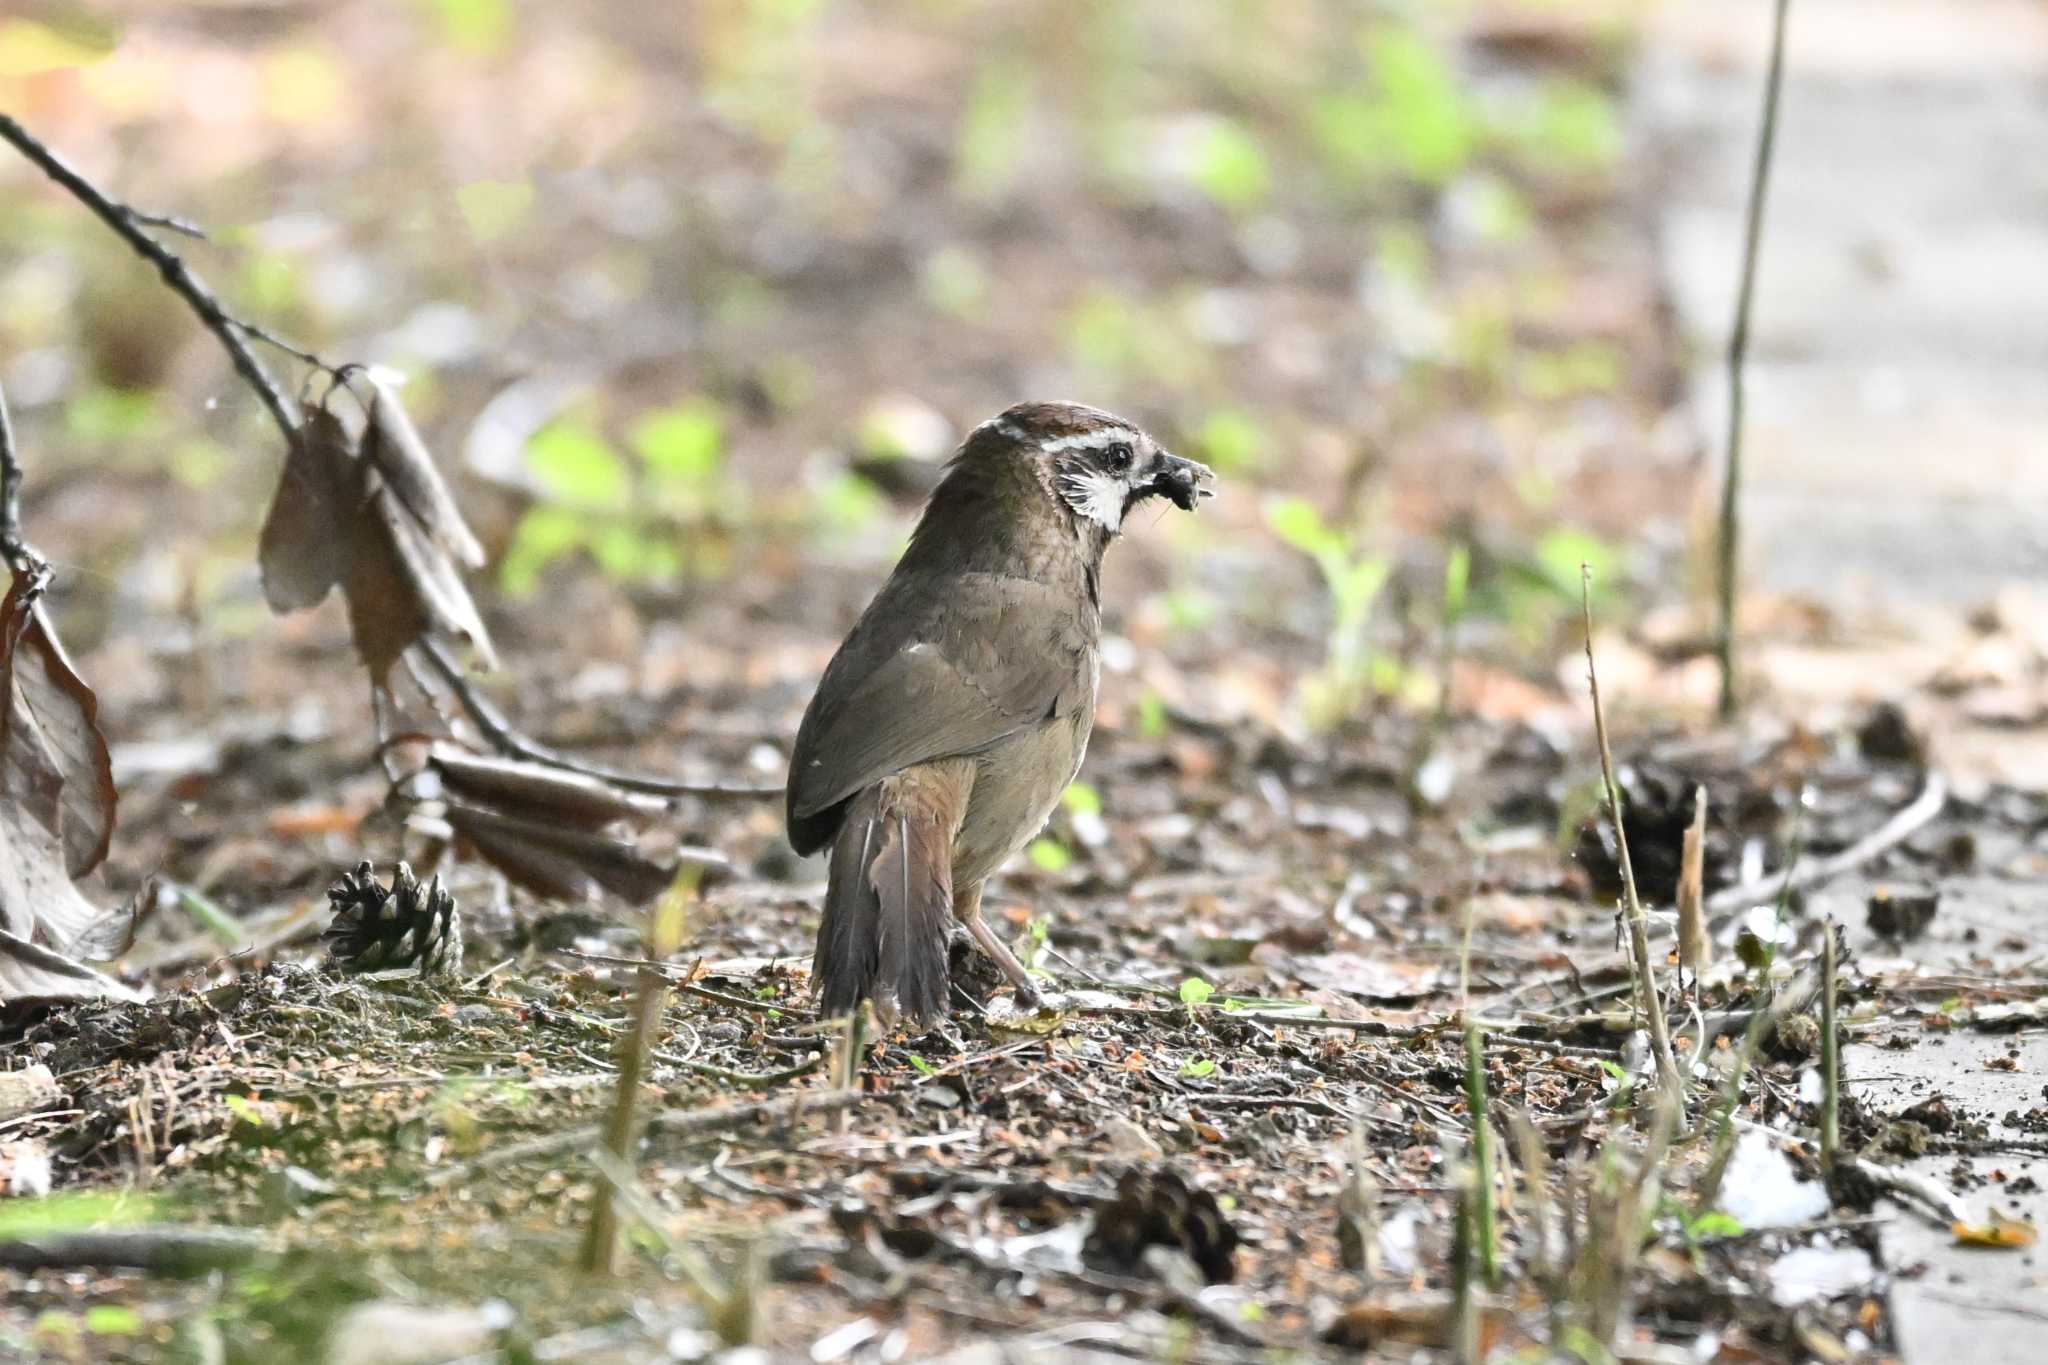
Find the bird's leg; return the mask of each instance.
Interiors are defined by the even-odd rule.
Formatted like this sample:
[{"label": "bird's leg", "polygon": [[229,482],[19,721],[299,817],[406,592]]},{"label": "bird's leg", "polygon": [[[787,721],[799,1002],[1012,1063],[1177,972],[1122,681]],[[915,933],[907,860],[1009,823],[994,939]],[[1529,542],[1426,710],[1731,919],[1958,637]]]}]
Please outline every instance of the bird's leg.
[{"label": "bird's leg", "polygon": [[1028,971],[981,916],[980,907],[983,883],[978,883],[955,889],[952,909],[956,919],[964,925],[980,947],[992,958],[1012,984],[1019,1004],[1036,1010],[1041,1004],[1042,998]]}]

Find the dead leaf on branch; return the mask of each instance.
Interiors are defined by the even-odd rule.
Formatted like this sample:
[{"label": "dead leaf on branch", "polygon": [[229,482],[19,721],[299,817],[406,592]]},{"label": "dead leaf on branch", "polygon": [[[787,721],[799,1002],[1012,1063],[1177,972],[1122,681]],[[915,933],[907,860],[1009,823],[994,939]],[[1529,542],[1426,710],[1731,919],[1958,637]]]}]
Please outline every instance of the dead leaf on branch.
[{"label": "dead leaf on branch", "polygon": [[487,633],[457,565],[481,566],[484,554],[396,395],[387,386],[374,382],[368,422],[359,441],[325,405],[308,405],[267,516],[259,549],[267,600],[279,613],[316,605],[337,583],[342,588],[358,653],[379,686],[407,649],[426,636],[466,639],[488,668],[497,662]]},{"label": "dead leaf on branch", "polygon": [[597,779],[544,764],[476,755],[452,743],[438,742],[430,746],[429,763],[448,793],[468,802],[492,805],[506,810],[523,809],[543,817],[587,828],[599,828],[617,821],[643,827],[667,811],[667,804],[656,798],[621,790]]},{"label": "dead leaf on branch", "polygon": [[136,992],[67,955],[81,945],[105,940],[109,915],[82,896],[73,881],[103,860],[113,824],[115,801],[108,750],[97,725],[97,699],[73,670],[38,600],[50,580],[46,565],[16,572],[0,607],[0,1001],[141,997]]},{"label": "dead leaf on branch", "polygon": [[37,782],[52,805],[46,822],[62,837],[67,875],[75,878],[87,875],[106,858],[114,825],[117,800],[108,745],[98,727],[98,699],[75,671],[38,599],[48,580],[47,567],[28,576],[17,575],[7,601],[18,608],[10,615],[6,606],[0,606],[6,640],[0,643],[0,690],[6,690],[11,703],[0,715],[0,747],[19,743],[38,769]]},{"label": "dead leaf on branch", "polygon": [[347,572],[349,539],[340,530],[348,524],[355,485],[353,443],[341,420],[323,407],[309,406],[290,449],[260,535],[258,559],[266,598],[273,611],[280,614],[316,606]]},{"label": "dead leaf on branch", "polygon": [[[411,770],[399,782],[400,798],[413,805],[412,825],[423,832],[460,842],[530,891],[553,900],[590,901],[609,896],[633,905],[646,904],[674,880],[677,859],[654,856],[620,830],[645,826],[668,809],[659,799],[623,790],[592,777],[540,763],[482,756],[444,739],[420,745],[406,745],[393,752]],[[677,857],[711,868],[723,868],[723,860],[706,850],[685,849]]]},{"label": "dead leaf on branch", "polygon": [[652,859],[632,841],[598,832],[569,828],[461,804],[449,804],[444,817],[456,833],[505,874],[538,894],[569,901],[597,901],[606,892],[631,905],[644,905],[656,897],[672,882],[675,870]]},{"label": "dead leaf on branch", "polygon": [[364,453],[428,537],[464,566],[473,569],[482,568],[486,560],[483,548],[465,522],[443,477],[392,386],[372,377],[374,395],[364,442]]}]

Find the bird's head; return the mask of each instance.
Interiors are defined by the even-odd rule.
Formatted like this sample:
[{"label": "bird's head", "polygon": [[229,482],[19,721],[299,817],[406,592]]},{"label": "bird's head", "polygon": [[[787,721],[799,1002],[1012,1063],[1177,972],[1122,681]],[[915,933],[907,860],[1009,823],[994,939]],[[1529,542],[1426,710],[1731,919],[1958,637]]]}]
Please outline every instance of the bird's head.
[{"label": "bird's head", "polygon": [[1201,498],[1213,496],[1213,473],[1207,466],[1173,455],[1135,424],[1098,409],[1061,401],[1018,404],[983,425],[969,436],[968,449],[984,442],[994,457],[1026,460],[1033,468],[1040,486],[1052,495],[1084,532],[1116,536],[1130,510],[1150,497],[1161,496],[1183,510],[1193,510]]}]

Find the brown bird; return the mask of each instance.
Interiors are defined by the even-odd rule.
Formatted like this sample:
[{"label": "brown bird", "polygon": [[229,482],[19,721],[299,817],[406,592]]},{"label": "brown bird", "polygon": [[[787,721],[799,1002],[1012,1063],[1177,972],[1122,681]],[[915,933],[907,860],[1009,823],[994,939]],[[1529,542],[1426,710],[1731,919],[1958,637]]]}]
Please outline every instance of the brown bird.
[{"label": "brown bird", "polygon": [[931,496],[901,561],[828,665],[798,731],[787,789],[788,837],[802,855],[830,845],[829,882],[813,967],[814,987],[827,1015],[848,1014],[865,997],[915,1025],[930,1025],[948,1012],[951,921],[963,925],[1029,1002],[1037,998],[1026,971],[980,917],[985,879],[1037,834],[1078,771],[1091,729],[1098,676],[1099,576],[1103,554],[1134,507],[1156,494],[1189,511],[1210,491],[1211,470],[1166,452],[1137,426],[1105,412],[1069,403],[1039,402],[1014,407],[969,432]]}]

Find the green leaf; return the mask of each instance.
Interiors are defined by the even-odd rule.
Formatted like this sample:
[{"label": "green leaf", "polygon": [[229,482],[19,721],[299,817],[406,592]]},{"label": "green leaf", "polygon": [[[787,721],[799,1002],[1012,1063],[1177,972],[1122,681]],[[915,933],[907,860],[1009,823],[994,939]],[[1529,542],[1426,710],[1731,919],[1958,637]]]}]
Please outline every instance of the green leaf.
[{"label": "green leaf", "polygon": [[1210,413],[1195,433],[1194,444],[1203,461],[1224,473],[1245,472],[1256,468],[1263,462],[1266,442],[1264,426],[1251,414],[1240,408],[1221,408]]},{"label": "green leaf", "polygon": [[1545,580],[1556,592],[1576,603],[1581,593],[1581,565],[1591,569],[1596,591],[1619,575],[1623,552],[1619,548],[1586,531],[1568,527],[1557,527],[1545,533],[1535,546],[1534,557]]},{"label": "green leaf", "polygon": [[1012,57],[999,57],[984,63],[978,72],[961,126],[955,151],[956,181],[963,196],[985,200],[1003,196],[1015,182],[1033,98],[1031,71],[1027,63]]},{"label": "green leaf", "polygon": [[1343,538],[1327,525],[1318,509],[1307,499],[1294,494],[1270,498],[1266,504],[1265,511],[1267,526],[1286,543],[1310,557],[1320,559],[1333,552],[1343,552]]},{"label": "green leaf", "polygon": [[1210,983],[1198,977],[1188,977],[1181,983],[1178,993],[1180,1001],[1186,1006],[1199,1006],[1207,1002],[1215,993],[1214,988]]},{"label": "green leaf", "polygon": [[1155,740],[1164,736],[1167,730],[1168,722],[1167,708],[1164,700],[1156,691],[1148,690],[1139,697],[1136,704],[1138,733],[1145,738]]},{"label": "green leaf", "polygon": [[130,1193],[94,1192],[66,1192],[38,1198],[0,1201],[0,1240],[50,1235],[98,1227],[134,1224],[149,1221],[155,1210],[155,1200]]},{"label": "green leaf", "polygon": [[226,948],[238,950],[245,944],[246,936],[243,927],[234,915],[194,888],[179,884],[175,888],[176,898],[180,906],[204,929]]},{"label": "green leaf", "polygon": [[49,6],[47,23],[18,17],[0,23],[0,79],[20,79],[91,64],[112,53],[117,43],[117,31],[98,20],[88,19],[84,7]]},{"label": "green leaf", "polygon": [[1094,787],[1086,783],[1077,781],[1070,785],[1062,795],[1062,802],[1069,812],[1076,815],[1099,815],[1103,809],[1101,797]]},{"label": "green leaf", "polygon": [[529,440],[526,451],[529,468],[551,497],[562,502],[587,507],[622,509],[628,504],[631,490],[630,469],[599,432],[579,422],[566,420],[550,423]]},{"label": "green leaf", "polygon": [[925,260],[921,274],[921,288],[926,301],[941,314],[962,319],[977,319],[985,313],[991,284],[987,268],[981,256],[965,247],[949,245],[939,249]]},{"label": "green leaf", "polygon": [[909,1059],[914,1068],[923,1075],[928,1076],[936,1074],[936,1068],[920,1055],[915,1053],[910,1053]]},{"label": "green leaf", "polygon": [[1436,49],[1415,29],[1403,26],[1380,29],[1368,39],[1368,57],[1387,116],[1380,130],[1391,135],[1405,172],[1427,184],[1444,184],[1464,168],[1472,155],[1475,131],[1472,109],[1451,68]]},{"label": "green leaf", "polygon": [[1028,845],[1027,854],[1033,864],[1043,871],[1056,873],[1068,867],[1073,862],[1073,854],[1062,844],[1053,838],[1039,838]]},{"label": "green leaf", "polygon": [[1452,546],[1446,564],[1443,603],[1443,619],[1445,624],[1455,623],[1463,617],[1468,603],[1471,554],[1469,544],[1461,542]]},{"label": "green leaf", "polygon": [[245,1096],[230,1091],[221,1096],[226,1106],[235,1116],[237,1120],[253,1127],[263,1127],[266,1119],[256,1104]]},{"label": "green leaf", "polygon": [[192,489],[204,489],[216,483],[233,469],[235,462],[223,446],[207,437],[195,436],[181,441],[169,452],[169,467],[174,478]]},{"label": "green leaf", "polygon": [[1746,1229],[1739,1219],[1723,1211],[1715,1210],[1700,1215],[1689,1224],[1689,1232],[1696,1238],[1703,1239],[1738,1236],[1743,1234]]},{"label": "green leaf", "polygon": [[1179,1074],[1183,1077],[1197,1078],[1206,1077],[1214,1073],[1216,1066],[1214,1060],[1206,1058],[1190,1059],[1184,1062],[1179,1069]]},{"label": "green leaf", "polygon": [[102,1304],[89,1307],[82,1316],[87,1333],[104,1336],[136,1336],[143,1330],[143,1321],[139,1313],[130,1306],[116,1304]]},{"label": "green leaf", "polygon": [[513,596],[526,596],[537,588],[543,572],[555,562],[586,544],[590,534],[587,520],[575,510],[549,505],[540,505],[530,509],[519,522],[499,566],[499,582],[504,591]]},{"label": "green leaf", "polygon": [[1068,344],[1082,367],[1115,375],[1131,369],[1140,351],[1137,311],[1129,301],[1110,291],[1098,289],[1090,292],[1067,318],[1065,327]]},{"label": "green leaf", "polygon": [[659,477],[698,486],[708,483],[723,470],[725,443],[725,417],[716,403],[699,396],[642,415],[629,432],[629,443],[651,472]]},{"label": "green leaf", "polygon": [[455,193],[458,207],[474,239],[480,243],[488,243],[501,239],[517,229],[530,213],[536,196],[534,186],[528,181],[477,181],[458,187]]},{"label": "green leaf", "polygon": [[1510,133],[1523,155],[1540,167],[1565,172],[1596,173],[1612,169],[1621,155],[1623,139],[1615,103],[1610,94],[1584,81],[1558,80],[1544,86],[1534,109],[1517,116]]},{"label": "green leaf", "polygon": [[1264,152],[1253,135],[1239,123],[1219,117],[1204,124],[1193,152],[1190,177],[1195,185],[1224,208],[1243,212],[1257,207],[1269,194],[1271,177]]},{"label": "green leaf", "polygon": [[825,529],[844,532],[859,530],[871,524],[885,512],[887,504],[884,497],[870,482],[842,469],[813,489],[810,501],[810,519]]},{"label": "green leaf", "polygon": [[64,411],[68,432],[82,441],[97,442],[119,442],[151,437],[161,431],[165,423],[164,414],[154,391],[94,386],[73,400]]},{"label": "green leaf", "polygon": [[489,56],[504,50],[510,38],[514,22],[510,0],[427,0],[438,20],[443,41],[472,55]]}]

